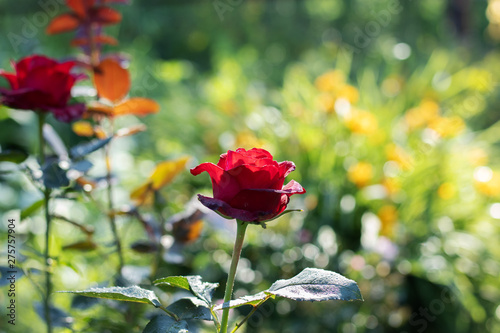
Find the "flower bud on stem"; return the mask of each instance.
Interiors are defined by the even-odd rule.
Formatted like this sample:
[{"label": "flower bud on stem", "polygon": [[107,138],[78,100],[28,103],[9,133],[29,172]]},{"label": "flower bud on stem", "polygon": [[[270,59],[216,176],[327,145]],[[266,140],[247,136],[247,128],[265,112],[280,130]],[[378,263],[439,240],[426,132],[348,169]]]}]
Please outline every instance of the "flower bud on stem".
[{"label": "flower bud on stem", "polygon": [[[249,223],[244,221],[237,220],[237,231],[232,258],[231,264],[226,285],[225,293],[223,302],[227,303],[231,300],[237,267],[240,257],[244,239],[246,229]],[[229,310],[229,306],[223,309],[220,333],[227,333],[228,325]]]}]

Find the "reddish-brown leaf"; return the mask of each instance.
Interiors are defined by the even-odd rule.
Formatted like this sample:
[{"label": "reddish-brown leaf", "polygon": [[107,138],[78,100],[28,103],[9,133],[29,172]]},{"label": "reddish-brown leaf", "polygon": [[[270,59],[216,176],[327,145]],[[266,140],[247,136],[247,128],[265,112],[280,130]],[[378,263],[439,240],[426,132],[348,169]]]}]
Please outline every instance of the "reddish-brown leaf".
[{"label": "reddish-brown leaf", "polygon": [[66,13],[68,14],[62,14],[54,18],[46,28],[46,34],[54,34],[66,32],[74,30],[79,26],[81,22],[75,15]]},{"label": "reddish-brown leaf", "polygon": [[105,98],[116,104],[126,96],[130,88],[130,76],[128,70],[122,67],[116,60],[108,58],[102,61],[96,68],[94,72],[94,82],[98,93],[100,97]]},{"label": "reddish-brown leaf", "polygon": [[106,25],[115,24],[120,22],[122,17],[120,13],[117,11],[109,7],[103,7],[92,8],[90,16],[91,21],[104,25]]},{"label": "reddish-brown leaf", "polygon": [[173,228],[172,232],[175,240],[184,244],[192,242],[199,238],[200,235],[203,228],[203,221],[200,219],[195,219],[196,214],[195,214],[179,221],[173,223]]},{"label": "reddish-brown leaf", "polygon": [[113,115],[113,109],[112,107],[102,103],[100,103],[96,101],[92,101],[87,105],[87,109],[86,114],[91,115],[101,115],[109,117]]},{"label": "reddish-brown leaf", "polygon": [[66,2],[67,6],[71,8],[79,17],[84,18],[87,14],[87,10],[95,4],[95,0],[66,0]]},{"label": "reddish-brown leaf", "polygon": [[190,157],[182,157],[176,160],[165,161],[158,164],[155,169],[152,175],[150,176],[151,186],[153,190],[159,190],[164,186],[170,183],[178,174],[184,170],[186,164]]},{"label": "reddish-brown leaf", "polygon": [[151,204],[152,203],[154,198],[153,193],[153,191],[151,187],[152,183],[151,182],[147,182],[134,190],[131,192],[130,197],[136,206],[147,205]]},{"label": "reddish-brown leaf", "polygon": [[127,128],[123,128],[117,131],[116,134],[117,137],[121,137],[133,135],[140,132],[144,131],[148,128],[143,124],[138,124],[140,125],[135,125]]},{"label": "reddish-brown leaf", "polygon": [[115,106],[113,114],[117,116],[132,114],[139,116],[144,116],[153,113],[157,113],[160,107],[158,103],[150,99],[144,98],[130,98],[119,104]]}]

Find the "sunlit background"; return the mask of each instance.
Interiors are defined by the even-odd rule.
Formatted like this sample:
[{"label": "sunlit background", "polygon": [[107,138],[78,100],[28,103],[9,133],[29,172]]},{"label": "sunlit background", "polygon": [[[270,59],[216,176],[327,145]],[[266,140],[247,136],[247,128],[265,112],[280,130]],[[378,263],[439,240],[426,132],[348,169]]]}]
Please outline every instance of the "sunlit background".
[{"label": "sunlit background", "polygon": [[[365,302],[298,303],[287,299],[269,300],[248,322],[241,332],[500,332],[500,98],[497,87],[500,79],[500,1],[382,0],[294,0],[257,1],[249,0],[179,1],[142,0],[118,7],[124,20],[106,32],[121,41],[118,47],[107,47],[106,51],[129,54],[133,96],[151,97],[161,104],[160,113],[140,120],[148,125],[148,131],[113,142],[117,206],[131,205],[130,193],[144,182],[159,161],[189,155],[188,168],[205,161],[215,162],[226,149],[264,147],[279,160],[292,160],[298,168],[289,177],[301,182],[308,194],[292,197],[291,207],[305,209],[270,223],[267,229],[250,227],[236,282],[236,296],[259,292],[276,280],[291,277],[307,266],[334,270],[358,282]],[[55,290],[81,289],[110,283],[116,259],[113,254],[112,235],[105,217],[97,204],[86,196],[74,200],[56,199],[55,213],[94,228],[95,249],[64,247],[85,239],[80,229],[60,221],[54,223],[52,253],[57,263],[54,273]],[[207,281],[225,283],[234,235],[233,225],[208,214],[203,220],[203,231],[196,225],[183,234],[168,231],[161,241],[166,249],[157,276],[200,274]],[[49,19],[65,10],[59,0],[15,1],[0,0],[0,68],[10,69],[9,61],[34,53],[65,59],[77,52],[69,46],[72,34],[48,36],[43,33]],[[60,319],[77,332],[140,332],[154,312],[140,304],[124,305],[56,294],[53,301],[65,312]],[[18,280],[18,332],[34,332],[44,325],[32,304],[41,300],[36,287],[38,270],[42,268],[44,220],[40,212],[17,224],[22,267],[34,276]],[[6,252],[7,218],[19,219],[20,211],[43,197],[21,172],[5,172],[14,169],[14,164],[0,163],[1,254]],[[126,277],[134,283],[151,284],[147,279],[154,256],[136,244],[148,238],[141,222],[127,216],[118,219],[125,246]],[[0,149],[16,147],[32,153],[36,151],[36,120],[33,114],[0,107]],[[195,205],[195,193],[211,194],[208,176],[191,177],[187,169],[161,191],[165,201],[160,210],[168,218]],[[73,133],[70,126],[51,121],[67,145],[88,140]],[[103,176],[103,154],[92,155],[94,177]],[[133,115],[116,120],[122,126],[139,122]],[[147,218],[157,218],[151,206],[140,207]],[[233,313],[233,319],[241,318],[251,310],[243,307]],[[165,301],[179,297],[172,289],[161,295]],[[6,309],[2,305],[0,331],[11,331],[4,325]],[[106,194],[97,188],[91,192],[97,201]],[[199,332],[212,332],[209,323],[198,326]],[[88,81],[81,83],[80,92],[88,93]],[[6,304],[6,291],[2,287],[1,304]],[[215,296],[223,297],[222,287]]]}]

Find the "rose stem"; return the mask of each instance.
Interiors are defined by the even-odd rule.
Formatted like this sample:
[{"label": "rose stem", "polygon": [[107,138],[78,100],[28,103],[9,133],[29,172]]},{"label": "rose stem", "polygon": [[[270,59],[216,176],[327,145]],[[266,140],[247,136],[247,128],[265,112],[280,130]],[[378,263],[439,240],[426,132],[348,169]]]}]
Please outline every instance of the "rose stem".
[{"label": "rose stem", "polygon": [[[117,229],[114,208],[112,191],[113,193],[112,184],[112,176],[110,156],[110,147],[111,143],[108,143],[104,150],[105,155],[106,173],[108,203],[108,210],[109,220],[115,240],[115,242],[119,259],[118,275],[121,275],[121,273],[124,263],[121,244]],[[86,28],[87,37],[89,41],[89,56],[93,72],[99,64],[99,50],[94,39],[94,29],[95,25],[89,23]],[[111,133],[113,133],[113,123],[111,119]]]},{"label": "rose stem", "polygon": [[[246,229],[248,225],[248,222],[237,220],[237,231],[232,258],[231,264],[226,285],[225,293],[223,302],[226,303],[230,301],[232,296],[234,281],[235,276],[237,267],[240,257],[244,239]],[[229,307],[223,309],[221,324],[221,328],[220,333],[227,333],[229,312]]]},{"label": "rose stem", "polygon": [[[113,200],[112,173],[110,155],[110,151],[111,143],[107,143],[109,144],[105,147],[105,160],[107,173],[106,174],[107,185],[108,205],[108,211],[109,219],[114,237],[118,255],[119,261],[118,274],[121,275],[121,272],[124,265],[124,261],[122,251],[121,242],[118,233],[115,216],[117,214],[114,210]],[[113,129],[111,132],[113,133]]]},{"label": "rose stem", "polygon": [[[44,189],[44,205],[46,225],[44,257],[45,269],[45,284],[46,294],[44,300],[44,312],[47,325],[47,332],[52,333],[52,325],[50,313],[50,297],[52,284],[51,283],[51,260],[49,256],[49,245],[51,217],[49,211],[50,189],[45,186]],[[44,112],[39,112],[38,115],[39,123],[38,121],[39,143],[39,153],[40,165],[43,171],[45,161],[45,156],[44,152],[45,146],[45,140],[43,131],[46,115]]]}]

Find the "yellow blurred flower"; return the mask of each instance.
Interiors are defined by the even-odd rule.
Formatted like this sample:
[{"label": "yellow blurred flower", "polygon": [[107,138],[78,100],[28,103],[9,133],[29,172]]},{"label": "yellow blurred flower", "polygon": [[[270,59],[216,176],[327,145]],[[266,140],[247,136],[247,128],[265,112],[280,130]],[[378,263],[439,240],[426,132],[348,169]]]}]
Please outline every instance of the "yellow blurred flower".
[{"label": "yellow blurred flower", "polygon": [[480,148],[473,148],[467,151],[467,155],[468,159],[473,166],[479,166],[488,164],[489,158],[487,153],[484,149]]},{"label": "yellow blurred flower", "polygon": [[232,100],[225,100],[216,104],[216,108],[226,114],[231,116],[235,114],[237,110],[237,104]]},{"label": "yellow blurred flower", "polygon": [[449,182],[444,182],[446,183],[441,184],[438,189],[437,192],[439,197],[444,200],[448,200],[454,197],[456,193],[456,186],[453,184]]},{"label": "yellow blurred flower", "polygon": [[486,177],[488,178],[483,181],[483,179],[475,179],[475,185],[477,190],[481,193],[487,196],[492,197],[496,197],[500,196],[500,174],[497,172],[492,172],[491,177]]},{"label": "yellow blurred flower", "polygon": [[486,11],[486,15],[490,23],[489,22],[488,29],[487,27],[488,32],[493,39],[497,41],[500,40],[500,1],[498,0],[489,0],[489,3]]},{"label": "yellow blurred flower", "polygon": [[349,167],[347,175],[349,180],[353,183],[358,187],[363,187],[369,184],[373,177],[373,168],[371,164],[364,162],[359,162]]},{"label": "yellow blurred flower", "polygon": [[369,135],[374,133],[378,128],[378,122],[376,117],[372,113],[362,110],[354,109],[346,116],[345,121],[346,126],[353,132],[356,133]]},{"label": "yellow blurred flower", "polygon": [[358,89],[351,85],[347,84],[346,84],[342,86],[341,86],[336,94],[337,99],[338,98],[343,98],[350,102],[350,104],[355,104],[358,102],[359,98],[359,93]]},{"label": "yellow blurred flower", "polygon": [[397,222],[398,218],[398,213],[397,208],[393,205],[388,204],[383,206],[378,210],[377,214],[381,222],[380,234],[388,237],[392,236],[394,232],[394,228]]},{"label": "yellow blurred flower", "polygon": [[453,137],[461,133],[465,128],[465,123],[461,117],[457,116],[450,117],[438,117],[434,119],[429,123],[429,127],[439,134],[441,137],[446,138]]},{"label": "yellow blurred flower", "polygon": [[387,159],[395,162],[400,166],[402,170],[409,170],[411,169],[413,164],[413,160],[411,156],[401,147],[400,147],[395,144],[388,144],[385,149],[386,153]]},{"label": "yellow blurred flower", "polygon": [[265,145],[264,141],[257,138],[252,132],[248,131],[244,131],[237,134],[235,143],[237,147],[248,149],[255,148],[261,148]]},{"label": "yellow blurred flower", "polygon": [[400,93],[404,83],[404,79],[401,77],[394,75],[387,78],[382,82],[381,89],[384,94],[385,95],[389,97],[393,97],[398,95]]},{"label": "yellow blurred flower", "polygon": [[336,100],[332,94],[328,93],[323,93],[318,96],[318,104],[320,109],[328,113],[332,113],[334,111],[335,103]]},{"label": "yellow blurred flower", "polygon": [[339,70],[333,70],[323,74],[316,79],[315,85],[319,91],[326,92],[335,92],[344,84],[345,80],[345,74]]},{"label": "yellow blurred flower", "polygon": [[439,116],[439,105],[435,101],[431,100],[425,99],[418,106],[407,111],[405,115],[405,120],[410,130],[421,128],[426,126],[433,120]]},{"label": "yellow blurred flower", "polygon": [[385,178],[382,180],[382,184],[386,189],[389,196],[395,195],[396,194],[400,191],[401,187],[401,181],[397,178],[392,177],[390,178]]}]

